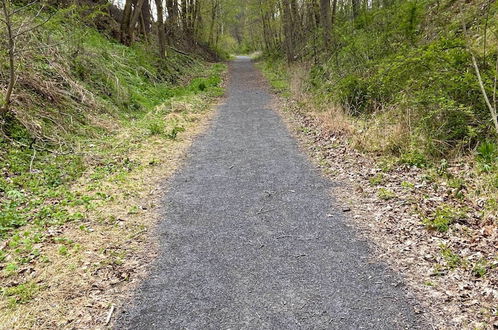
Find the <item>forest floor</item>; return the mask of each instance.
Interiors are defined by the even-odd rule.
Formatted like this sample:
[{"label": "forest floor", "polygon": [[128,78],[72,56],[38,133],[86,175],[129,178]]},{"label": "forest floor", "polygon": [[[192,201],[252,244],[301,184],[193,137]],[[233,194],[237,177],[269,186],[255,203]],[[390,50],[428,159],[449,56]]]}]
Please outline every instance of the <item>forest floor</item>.
[{"label": "forest floor", "polygon": [[[323,174],[338,184],[332,187],[331,195],[343,205],[342,209],[354,223],[354,227],[370,242],[378,260],[388,263],[391,269],[401,274],[409,288],[416,296],[437,329],[495,329],[498,325],[498,230],[487,211],[486,202],[469,194],[480,186],[479,176],[475,176],[468,162],[456,161],[437,168],[419,168],[355,150],[348,135],[335,128],[349,124],[325,111],[313,111],[313,106],[303,101],[306,97],[282,88],[282,80],[270,72],[265,72],[279,96],[275,101],[274,108],[279,110],[287,125],[315,165],[320,168]],[[440,231],[435,225],[436,221],[447,227]]]},{"label": "forest floor", "polygon": [[134,299],[119,313],[118,328],[284,328],[332,328],[336,329],[383,328],[427,328],[427,318],[405,287],[401,278],[382,264],[371,260],[371,252],[365,240],[359,238],[344,214],[342,208],[331,200],[329,193],[334,181],[323,178],[305,156],[279,116],[271,107],[273,97],[265,88],[264,79],[248,58],[239,58],[231,63],[227,100],[219,108],[210,128],[194,142],[182,169],[167,183],[162,220],[154,234],[159,240],[158,254],[149,274],[138,288]]}]

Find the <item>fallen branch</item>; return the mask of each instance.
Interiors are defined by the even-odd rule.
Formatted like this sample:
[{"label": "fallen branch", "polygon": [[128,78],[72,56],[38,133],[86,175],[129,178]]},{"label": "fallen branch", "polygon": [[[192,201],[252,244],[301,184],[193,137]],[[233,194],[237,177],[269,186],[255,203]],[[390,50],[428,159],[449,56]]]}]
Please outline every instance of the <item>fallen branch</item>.
[{"label": "fallen branch", "polygon": [[112,304],[106,319],[105,324],[106,325],[108,325],[110,323],[113,313],[115,309],[115,305],[113,304]]}]

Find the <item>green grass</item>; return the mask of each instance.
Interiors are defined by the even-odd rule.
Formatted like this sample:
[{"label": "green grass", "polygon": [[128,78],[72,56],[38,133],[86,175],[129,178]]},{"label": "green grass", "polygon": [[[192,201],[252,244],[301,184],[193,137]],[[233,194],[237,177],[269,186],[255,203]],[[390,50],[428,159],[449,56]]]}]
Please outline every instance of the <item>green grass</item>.
[{"label": "green grass", "polygon": [[23,304],[28,302],[34,298],[39,290],[39,286],[35,283],[31,282],[27,282],[22,284],[16,285],[11,287],[3,288],[1,290],[2,295],[8,299],[8,307],[14,307],[19,304]]},{"label": "green grass", "polygon": [[[174,102],[189,102],[194,96],[213,97],[222,95],[221,76],[227,67],[223,64],[206,64],[200,59],[173,53],[163,60],[159,59],[148,45],[138,44],[127,47],[82,24],[72,12],[75,8],[59,11],[47,25],[35,32],[31,43],[33,47],[41,46],[49,39],[56,44],[50,51],[44,50],[27,56],[20,64],[22,68],[21,77],[28,80],[34,88],[18,85],[16,92],[26,103],[16,109],[18,116],[10,116],[3,128],[6,136],[0,135],[0,239],[8,239],[14,256],[3,269],[5,276],[13,273],[21,266],[41,256],[35,245],[47,239],[44,233],[48,227],[85,219],[87,211],[112,198],[98,191],[102,180],[109,177],[116,182],[125,182],[128,173],[149,165],[123,157],[130,150],[140,146],[140,141],[149,136],[161,136],[174,140],[185,130],[181,121],[188,120],[191,109],[174,109]],[[73,186],[86,173],[90,173],[84,189],[74,190]],[[65,90],[43,88],[39,81],[61,85]],[[59,253],[64,256],[72,251],[66,243],[60,247]],[[124,139],[118,136],[123,129],[132,133]],[[3,57],[0,61],[0,71],[5,69]],[[178,112],[177,119],[168,117],[173,112]],[[24,231],[26,224],[31,229]],[[5,257],[1,252],[0,261]],[[29,118],[28,122],[21,118]]]}]

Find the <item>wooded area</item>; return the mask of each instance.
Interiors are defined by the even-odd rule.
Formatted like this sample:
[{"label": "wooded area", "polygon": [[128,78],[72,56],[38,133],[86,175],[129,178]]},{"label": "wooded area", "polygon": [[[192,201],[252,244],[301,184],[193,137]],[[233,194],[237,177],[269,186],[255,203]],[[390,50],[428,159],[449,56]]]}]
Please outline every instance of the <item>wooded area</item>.
[{"label": "wooded area", "polygon": [[498,6],[496,0],[7,0],[0,0],[0,273],[0,321],[23,328],[47,326],[63,328],[80,321],[89,328],[107,324],[104,313],[114,313],[112,290],[127,282],[142,262],[135,252],[147,250],[141,237],[154,222],[147,217],[156,210],[149,193],[159,174],[174,171],[185,149],[208,118],[208,109],[223,93],[224,62],[244,54],[245,68],[255,72],[244,76],[257,77],[239,89],[255,84],[266,93],[265,84],[252,65],[256,65],[269,82],[283,117],[290,116],[289,127],[293,126],[320,169],[334,180],[348,181],[344,204],[357,197],[357,204],[343,208],[341,213],[350,214],[378,233],[378,243],[408,276],[423,294],[432,293],[442,325],[450,318],[456,327],[483,328],[496,323],[498,184]]}]

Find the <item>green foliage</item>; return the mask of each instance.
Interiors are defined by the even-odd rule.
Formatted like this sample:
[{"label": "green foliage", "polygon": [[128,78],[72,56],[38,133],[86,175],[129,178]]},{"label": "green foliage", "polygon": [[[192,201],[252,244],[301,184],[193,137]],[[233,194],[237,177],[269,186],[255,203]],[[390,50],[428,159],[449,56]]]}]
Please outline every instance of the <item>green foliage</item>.
[{"label": "green foliage", "polygon": [[377,194],[380,199],[384,200],[388,200],[392,199],[396,197],[396,194],[391,190],[384,188],[379,188],[378,192]]},{"label": "green foliage", "polygon": [[[320,102],[338,104],[351,114],[379,126],[386,123],[374,123],[379,114],[388,111],[393,114],[386,117],[406,128],[403,138],[406,143],[401,143],[394,148],[384,150],[401,157],[401,161],[414,166],[425,166],[432,161],[453,156],[461,152],[473,150],[481,141],[493,135],[489,112],[485,104],[472,64],[469,48],[482,46],[482,35],[473,44],[462,35],[461,28],[462,18],[460,14],[452,16],[447,13],[461,11],[455,3],[435,6],[433,0],[413,0],[409,1],[395,1],[388,5],[361,11],[359,16],[353,22],[345,16],[339,16],[334,27],[335,49],[330,53],[310,51],[304,58],[310,57],[312,65],[305,89],[312,92]],[[489,34],[487,56],[483,56],[481,49],[475,51],[489,96],[493,94],[494,60],[496,53],[494,46],[495,41]],[[475,22],[474,30],[482,34],[484,20],[477,7],[469,5],[468,21]],[[320,31],[313,31],[308,39],[306,50],[317,51],[316,40],[321,40]],[[286,85],[270,75],[270,79],[277,89]],[[266,65],[275,65],[276,59],[268,58]],[[490,17],[496,14],[496,7],[492,5]],[[491,18],[489,26],[496,23],[496,18]],[[272,71],[287,71],[280,67]],[[287,82],[284,72],[279,75]]]},{"label": "green foliage", "polygon": [[481,278],[485,276],[488,272],[489,263],[488,263],[486,259],[480,259],[474,264],[472,268],[472,272],[476,277]]},{"label": "green foliage", "polygon": [[382,184],[382,183],[384,180],[384,175],[381,173],[379,173],[369,179],[369,181],[372,186],[376,186]]},{"label": "green foliage", "polygon": [[421,168],[425,167],[427,164],[427,160],[425,156],[421,153],[415,150],[410,150],[407,152],[402,154],[399,160],[400,163]]},{"label": "green foliage", "polygon": [[[28,46],[38,50],[26,61],[21,59],[20,64],[22,68],[20,80],[26,82],[19,85],[16,93],[23,104],[5,118],[0,134],[0,239],[7,236],[16,237],[16,229],[30,223],[40,228],[83,219],[84,215],[73,210],[73,206],[82,206],[86,209],[91,209],[96,201],[113,197],[90,192],[86,194],[71,192],[71,185],[77,181],[85,171],[90,171],[90,188],[97,188],[103,178],[112,177],[119,181],[129,172],[141,165],[132,160],[118,156],[120,151],[125,152],[130,146],[112,141],[114,133],[110,128],[100,126],[100,122],[137,127],[143,135],[162,135],[174,140],[184,129],[180,123],[163,120],[169,110],[156,111],[157,106],[170,99],[203,94],[213,96],[222,94],[221,75],[227,66],[220,64],[206,65],[196,58],[171,52],[166,59],[159,59],[148,45],[136,43],[131,48],[118,43],[91,27],[96,15],[103,15],[99,11],[83,9],[79,5],[63,9],[58,9],[48,23],[40,29],[33,31]],[[22,258],[37,257],[26,241],[20,245]],[[0,57],[0,76],[4,69],[4,57]],[[45,47],[47,41],[56,45],[49,48]]]},{"label": "green foliage", "polygon": [[3,288],[1,289],[2,295],[8,298],[8,303],[9,307],[14,307],[18,304],[23,304],[28,302],[34,298],[37,294],[39,292],[40,288],[36,283],[32,282],[27,282],[22,284],[21,284],[10,287]]},{"label": "green foliage", "polygon": [[427,228],[432,230],[436,230],[440,232],[445,232],[449,229],[451,224],[455,222],[466,218],[466,214],[463,210],[457,209],[450,205],[444,204],[436,209],[430,216],[423,218],[423,222]]},{"label": "green foliage", "polygon": [[164,123],[156,121],[152,121],[154,122],[150,122],[148,126],[148,129],[151,135],[163,135],[165,130]]},{"label": "green foliage", "polygon": [[169,139],[175,140],[177,137],[178,133],[185,131],[185,128],[180,126],[174,126],[170,132],[166,135]]},{"label": "green foliage", "polygon": [[403,181],[401,184],[402,187],[409,190],[413,190],[415,188],[415,184],[407,181]]},{"label": "green foliage", "polygon": [[463,262],[462,258],[456,253],[455,253],[447,246],[441,243],[440,248],[440,252],[442,256],[445,261],[448,268],[453,269],[459,267]]},{"label": "green foliage", "polygon": [[484,172],[489,172],[495,168],[498,157],[498,149],[497,145],[493,142],[488,141],[484,141],[478,146],[476,155],[476,159],[479,165],[480,169]]}]

